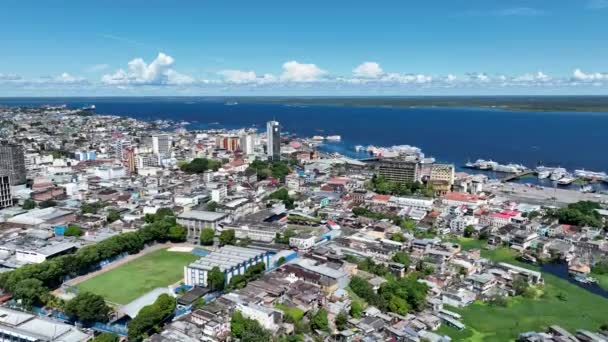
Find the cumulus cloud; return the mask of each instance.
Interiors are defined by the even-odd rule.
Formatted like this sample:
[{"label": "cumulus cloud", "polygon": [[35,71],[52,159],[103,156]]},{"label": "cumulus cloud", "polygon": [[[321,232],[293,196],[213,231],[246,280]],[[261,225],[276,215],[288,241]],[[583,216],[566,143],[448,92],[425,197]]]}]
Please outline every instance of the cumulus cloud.
[{"label": "cumulus cloud", "polygon": [[383,73],[383,71],[378,63],[374,62],[364,62],[353,69],[353,73],[355,77],[368,78],[376,78],[380,77]]},{"label": "cumulus cloud", "polygon": [[279,79],[283,81],[294,82],[312,82],[317,81],[323,77],[327,72],[321,69],[314,64],[308,64],[300,63],[294,60],[295,61],[289,61],[284,63],[282,67],[283,71]]},{"label": "cumulus cloud", "polygon": [[135,58],[129,62],[127,70],[121,69],[112,74],[103,75],[101,80],[103,84],[114,85],[182,85],[194,83],[194,79],[190,76],[178,72],[172,69],[175,60],[170,56],[160,52],[156,58],[152,62],[148,64],[141,58]]},{"label": "cumulus cloud", "polygon": [[547,82],[551,80],[551,77],[543,73],[543,72],[540,71],[536,73],[528,73],[514,78],[514,81],[519,82]]},{"label": "cumulus cloud", "polygon": [[608,73],[598,73],[600,72],[592,73],[588,73],[584,72],[580,69],[575,69],[573,73],[573,77],[575,80],[582,81],[604,81],[604,80],[608,81]]}]

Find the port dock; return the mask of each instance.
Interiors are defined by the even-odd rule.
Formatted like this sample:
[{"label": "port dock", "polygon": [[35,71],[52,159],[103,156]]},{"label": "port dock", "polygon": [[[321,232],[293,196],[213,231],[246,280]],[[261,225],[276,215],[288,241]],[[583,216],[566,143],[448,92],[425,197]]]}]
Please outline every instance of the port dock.
[{"label": "port dock", "polygon": [[512,181],[523,177],[536,174],[536,172],[532,170],[527,170],[519,173],[513,174],[511,174],[506,176],[501,179],[501,182],[505,183],[506,182]]}]

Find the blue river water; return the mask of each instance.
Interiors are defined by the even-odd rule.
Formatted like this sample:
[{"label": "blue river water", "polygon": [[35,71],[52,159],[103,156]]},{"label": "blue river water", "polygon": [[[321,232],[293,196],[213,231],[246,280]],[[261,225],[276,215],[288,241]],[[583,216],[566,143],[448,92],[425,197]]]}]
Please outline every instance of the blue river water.
[{"label": "blue river water", "polygon": [[582,168],[594,171],[608,171],[608,137],[608,113],[506,111],[495,109],[467,108],[413,108],[313,105],[300,106],[279,103],[247,102],[234,105],[226,105],[225,100],[216,98],[185,98],[181,97],[119,98],[32,98],[0,99],[0,105],[23,105],[66,104],[72,108],[95,104],[97,113],[123,115],[147,120],[158,119],[184,120],[191,123],[190,128],[227,128],[256,127],[265,131],[265,122],[272,119],[279,120],[284,130],[302,136],[325,135],[342,135],[342,141],[338,143],[328,143],[323,146],[324,151],[335,151],[355,157],[354,145],[370,145],[385,146],[407,144],[420,147],[427,156],[433,156],[439,161],[451,162],[459,166],[479,158],[490,159],[502,163],[520,163],[532,168],[540,164],[548,166],[563,166],[571,171]]}]

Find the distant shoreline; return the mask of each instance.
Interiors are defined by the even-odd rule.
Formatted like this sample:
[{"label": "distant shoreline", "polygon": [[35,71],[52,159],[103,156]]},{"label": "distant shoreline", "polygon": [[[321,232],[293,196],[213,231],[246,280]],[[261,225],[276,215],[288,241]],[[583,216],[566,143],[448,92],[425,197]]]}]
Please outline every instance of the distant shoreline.
[{"label": "distant shoreline", "polygon": [[255,103],[281,104],[298,106],[317,105],[383,107],[406,108],[473,108],[515,111],[550,112],[603,112],[608,113],[608,96],[597,95],[581,96],[568,96],[418,96],[414,97],[402,96],[327,96],[188,96],[147,96],[135,97],[131,96],[69,97],[0,97],[0,105],[10,105],[10,102],[39,101],[43,102],[48,101],[55,103],[71,99],[86,100],[90,102],[114,100],[118,99],[135,101],[142,100],[161,99],[174,100],[179,99],[218,102]]}]

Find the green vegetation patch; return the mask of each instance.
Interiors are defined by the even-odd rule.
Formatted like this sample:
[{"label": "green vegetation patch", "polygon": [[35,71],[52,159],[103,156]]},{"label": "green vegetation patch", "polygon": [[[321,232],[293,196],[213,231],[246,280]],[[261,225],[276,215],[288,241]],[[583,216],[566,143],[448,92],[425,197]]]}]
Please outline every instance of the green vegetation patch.
[{"label": "green vegetation patch", "polygon": [[120,304],[126,304],[146,293],[158,287],[165,287],[181,280],[183,276],[183,267],[199,258],[195,255],[190,253],[176,252],[170,252],[166,250],[158,250],[127,263],[107,272],[101,274],[82,283],[77,286],[80,291],[86,291],[101,295],[108,301]]}]

